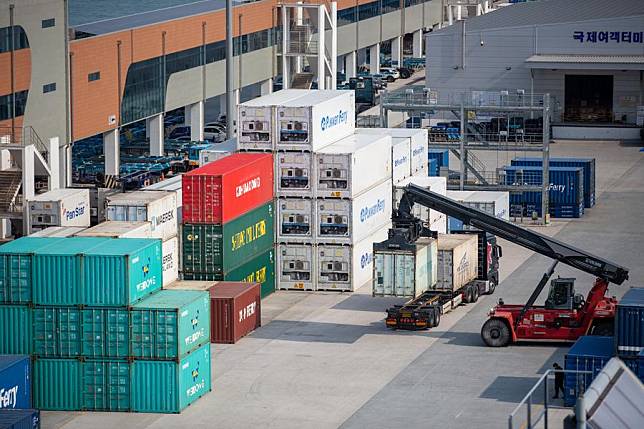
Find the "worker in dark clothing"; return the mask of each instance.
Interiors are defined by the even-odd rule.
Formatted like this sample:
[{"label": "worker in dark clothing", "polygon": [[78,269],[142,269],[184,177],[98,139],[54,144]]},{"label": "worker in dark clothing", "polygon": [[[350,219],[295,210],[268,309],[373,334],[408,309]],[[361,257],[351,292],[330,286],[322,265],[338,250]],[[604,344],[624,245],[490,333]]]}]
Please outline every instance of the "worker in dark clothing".
[{"label": "worker in dark clothing", "polygon": [[559,398],[559,391],[561,391],[563,397],[564,391],[564,377],[563,368],[558,364],[554,362],[553,367],[555,371],[555,391],[553,399]]}]

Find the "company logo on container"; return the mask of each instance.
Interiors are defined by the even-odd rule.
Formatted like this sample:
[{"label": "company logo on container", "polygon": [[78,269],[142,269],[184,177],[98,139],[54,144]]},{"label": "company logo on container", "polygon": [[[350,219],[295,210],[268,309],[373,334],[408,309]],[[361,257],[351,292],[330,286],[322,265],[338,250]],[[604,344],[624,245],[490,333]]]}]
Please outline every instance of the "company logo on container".
[{"label": "company logo on container", "polygon": [[412,152],[412,156],[418,156],[423,155],[424,149],[424,147],[420,146],[422,147],[415,148]]},{"label": "company logo on container", "polygon": [[551,191],[557,191],[562,193],[565,191],[566,187],[566,185],[560,184],[556,184],[550,183],[548,187],[548,190]]},{"label": "company logo on container", "polygon": [[[199,362],[197,362],[196,366],[197,367],[191,370],[191,376],[195,384],[186,390],[186,396],[191,397],[198,393],[204,389],[205,389],[205,381],[202,379],[201,381],[197,382],[199,378]],[[188,364],[184,365],[184,369],[188,366],[186,365]]]},{"label": "company logo on container", "polygon": [[459,263],[457,267],[457,273],[459,273],[459,274],[464,272],[468,269],[469,265],[469,260],[467,252],[465,252]]},{"label": "company logo on container", "polygon": [[[150,268],[151,260],[148,256],[147,264],[143,264],[141,268],[144,280],[136,285],[136,289],[138,292],[142,292],[148,289],[156,284],[156,276],[151,277],[147,278],[150,273]],[[139,258],[135,258],[136,262],[138,262]],[[135,263],[135,261],[132,262]]]},{"label": "company logo on container", "polygon": [[365,207],[361,209],[360,214],[360,221],[363,222],[372,217],[380,212],[384,212],[385,206],[385,200],[379,198],[376,203],[370,206]]},{"label": "company logo on container", "polygon": [[255,314],[256,310],[257,302],[253,302],[240,310],[239,311],[239,322],[241,322],[254,314]]},{"label": "company logo on container", "polygon": [[267,274],[267,270],[266,266],[263,267],[251,273],[241,281],[251,283],[255,282],[260,283],[265,283]]},{"label": "company logo on container", "polygon": [[396,159],[394,161],[394,167],[397,167],[403,165],[407,163],[407,157],[405,156],[400,157],[402,158]]},{"label": "company logo on container", "polygon": [[322,131],[326,131],[326,130],[347,122],[348,120],[348,112],[346,111],[340,110],[337,114],[333,115],[325,116],[321,118],[321,127]]},{"label": "company logo on container", "polygon": [[231,238],[231,250],[235,251],[247,244],[267,234],[266,221],[262,220],[252,225],[251,225],[240,231],[234,234]]},{"label": "company logo on container", "polygon": [[368,252],[362,255],[360,260],[361,268],[363,269],[371,264],[373,260],[373,254]]},{"label": "company logo on container", "polygon": [[252,191],[261,187],[261,181],[259,176],[258,176],[236,187],[236,197],[239,198],[247,193]]},{"label": "company logo on container", "polygon": [[10,388],[4,388],[0,389],[0,408],[15,408],[17,404],[17,400],[19,387],[20,386],[16,385]]},{"label": "company logo on container", "polygon": [[85,203],[81,202],[76,208],[69,210],[67,208],[63,208],[63,217],[68,221],[78,217],[84,214],[85,212]]},{"label": "company logo on container", "polygon": [[173,221],[174,219],[174,212],[175,211],[171,210],[158,216],[153,216],[151,222],[153,231],[156,227],[161,225],[167,222]]}]

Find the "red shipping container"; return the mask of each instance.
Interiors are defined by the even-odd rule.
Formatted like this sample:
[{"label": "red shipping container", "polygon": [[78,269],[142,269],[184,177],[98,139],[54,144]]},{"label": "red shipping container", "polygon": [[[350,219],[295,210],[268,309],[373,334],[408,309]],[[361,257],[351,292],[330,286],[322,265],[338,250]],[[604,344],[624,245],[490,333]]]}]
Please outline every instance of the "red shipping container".
[{"label": "red shipping container", "polygon": [[260,283],[232,282],[217,282],[209,289],[211,300],[211,343],[225,343],[234,344],[241,338],[261,326],[261,306]]},{"label": "red shipping container", "polygon": [[273,159],[272,154],[259,153],[237,153],[207,164],[184,175],[182,179],[182,215],[184,223],[223,224],[243,214],[272,200],[274,195],[273,176]]}]

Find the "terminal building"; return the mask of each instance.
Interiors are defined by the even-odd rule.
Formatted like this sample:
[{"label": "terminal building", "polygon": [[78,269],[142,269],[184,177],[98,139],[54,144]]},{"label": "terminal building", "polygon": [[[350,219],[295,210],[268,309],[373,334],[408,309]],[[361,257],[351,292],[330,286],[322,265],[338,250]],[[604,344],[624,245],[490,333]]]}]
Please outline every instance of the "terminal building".
[{"label": "terminal building", "polygon": [[[453,102],[462,91],[506,91],[513,93],[550,93],[552,132],[554,138],[639,139],[638,106],[644,105],[644,0],[543,0],[518,4],[466,20],[427,34],[427,86],[437,93],[441,102]],[[640,122],[643,113],[640,106]]]}]

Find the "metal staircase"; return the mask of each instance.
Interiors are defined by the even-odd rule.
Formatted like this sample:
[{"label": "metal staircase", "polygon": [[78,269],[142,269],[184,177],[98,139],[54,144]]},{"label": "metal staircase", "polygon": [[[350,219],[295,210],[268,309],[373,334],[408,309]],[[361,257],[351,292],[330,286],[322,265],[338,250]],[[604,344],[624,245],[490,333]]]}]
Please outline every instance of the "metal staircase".
[{"label": "metal staircase", "polygon": [[484,177],[485,171],[485,166],[481,160],[477,157],[476,157],[472,151],[467,151],[466,160],[461,160],[460,151],[453,149],[449,149],[460,161],[464,162],[467,169],[479,180],[481,184],[485,185],[489,185],[488,181],[486,177]]},{"label": "metal staircase", "polygon": [[314,73],[307,73],[304,72],[300,73],[294,73],[290,88],[297,89],[311,89],[312,84],[314,76]]},{"label": "metal staircase", "polygon": [[16,201],[22,182],[22,170],[12,169],[10,170],[0,171],[0,213],[10,213],[16,211]]}]

